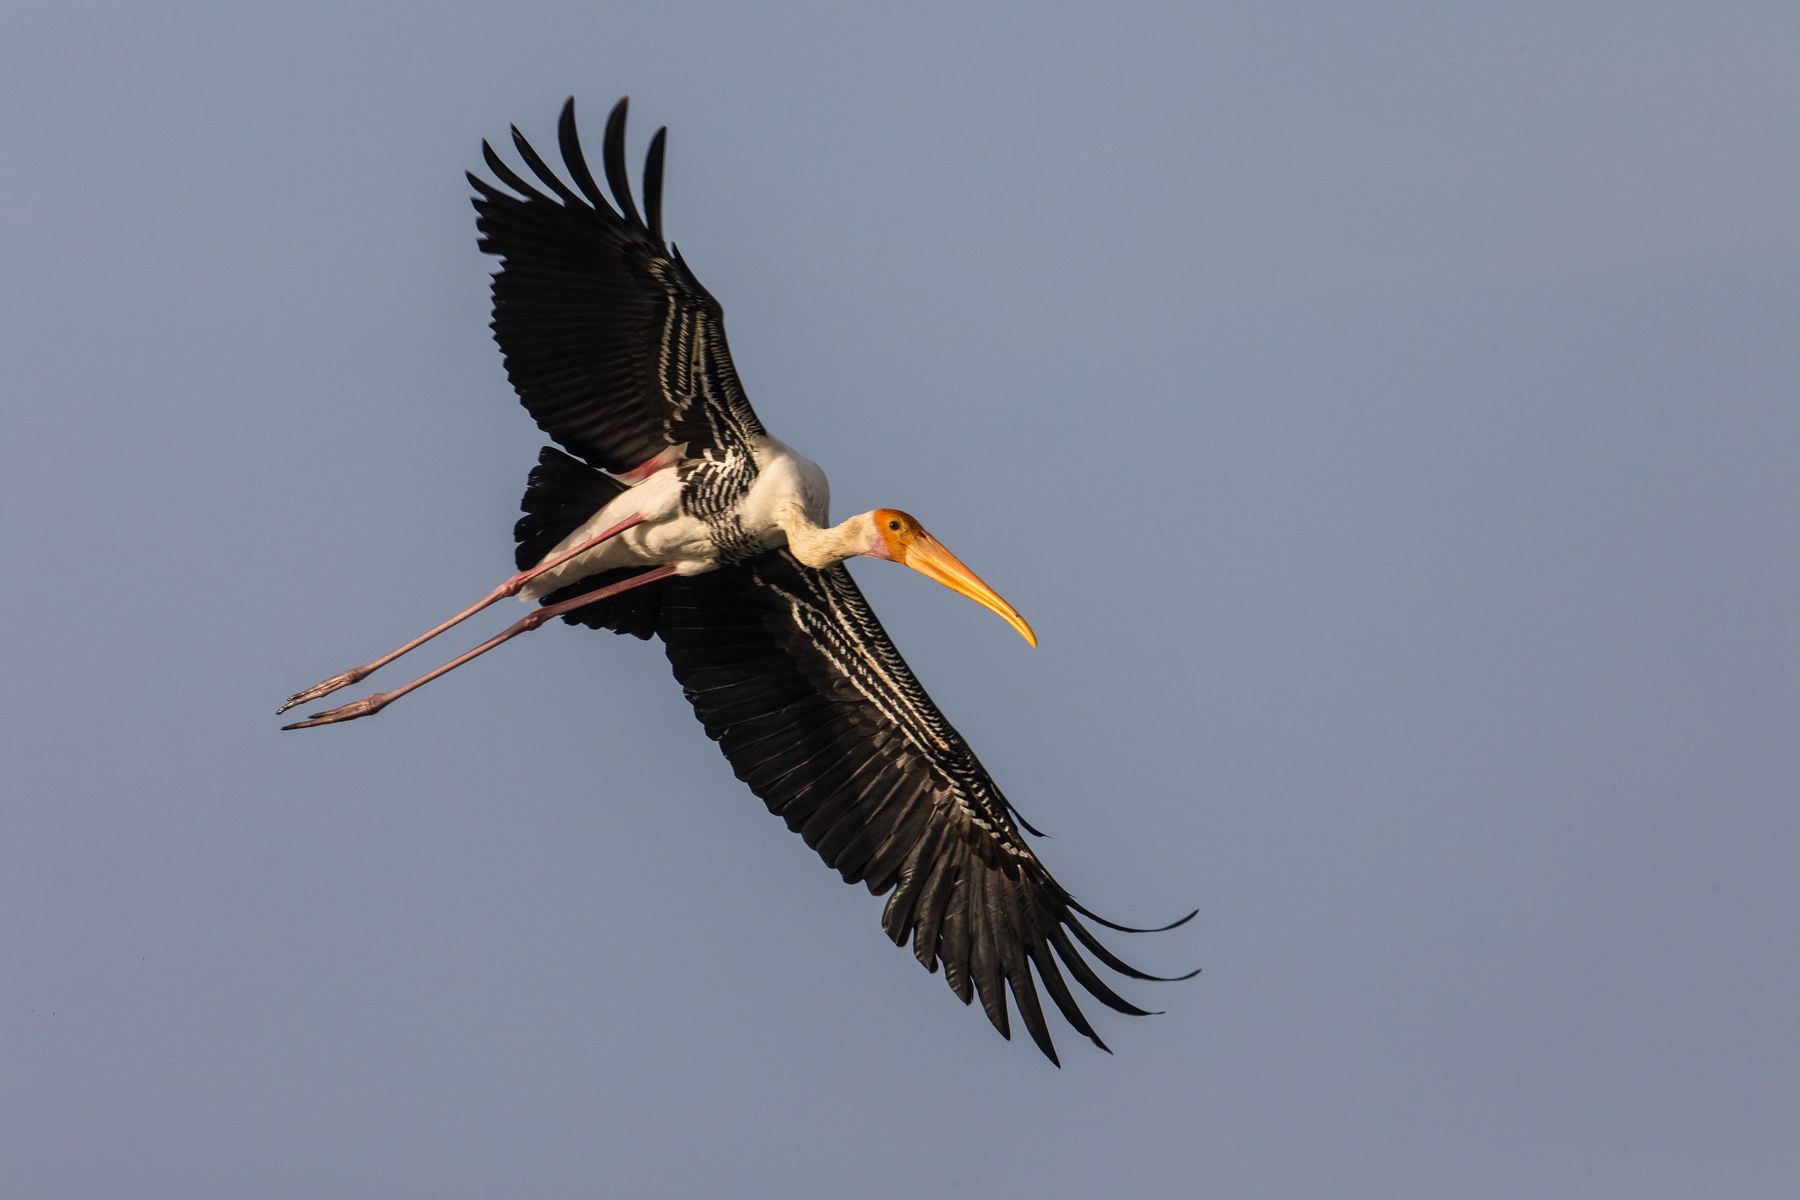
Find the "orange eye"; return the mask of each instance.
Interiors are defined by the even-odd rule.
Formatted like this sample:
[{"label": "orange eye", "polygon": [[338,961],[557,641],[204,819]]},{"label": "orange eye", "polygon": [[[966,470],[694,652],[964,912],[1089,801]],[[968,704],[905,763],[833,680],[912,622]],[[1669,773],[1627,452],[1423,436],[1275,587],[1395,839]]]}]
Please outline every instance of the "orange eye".
[{"label": "orange eye", "polygon": [[901,524],[899,520],[895,519],[890,519],[888,523],[888,530],[898,532],[901,528]]}]

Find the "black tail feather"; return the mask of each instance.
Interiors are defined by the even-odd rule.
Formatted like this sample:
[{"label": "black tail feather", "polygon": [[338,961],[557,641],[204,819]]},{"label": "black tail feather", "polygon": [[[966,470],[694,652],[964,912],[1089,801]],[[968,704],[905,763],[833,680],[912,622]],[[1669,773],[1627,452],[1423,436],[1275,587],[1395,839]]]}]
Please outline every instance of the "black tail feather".
[{"label": "black tail feather", "polygon": [[[531,471],[521,505],[523,514],[514,527],[516,566],[523,571],[541,561],[553,548],[626,488],[622,482],[553,447],[543,447],[537,466]],[[661,586],[653,585],[633,590],[563,615],[564,622],[626,633],[646,640],[653,636],[660,603]],[[542,604],[558,603],[639,573],[630,568],[591,575],[544,597]]]},{"label": "black tail feather", "polygon": [[516,568],[525,570],[541,561],[556,545],[624,490],[624,485],[612,477],[555,448],[546,446],[541,450],[538,465],[531,471],[521,503],[522,515],[514,527]]}]

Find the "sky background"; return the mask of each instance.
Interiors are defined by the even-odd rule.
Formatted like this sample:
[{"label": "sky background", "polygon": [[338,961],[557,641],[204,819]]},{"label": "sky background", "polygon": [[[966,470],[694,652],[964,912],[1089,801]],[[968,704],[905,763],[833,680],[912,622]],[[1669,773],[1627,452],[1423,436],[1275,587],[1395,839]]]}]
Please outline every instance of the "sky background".
[{"label": "sky background", "polygon": [[[497,1196],[1792,1197],[1800,1187],[1800,333],[1800,18],[1790,4],[1202,5],[497,4],[292,6],[9,3],[0,13],[1,475],[8,588],[0,852],[0,1174],[19,1197],[492,1197]],[[1178,933],[1118,940],[1142,966],[1199,978],[1127,989],[1163,1017],[1099,1015],[1110,1058],[1062,1028],[1063,1070],[1000,1038],[878,931],[879,901],[843,885],[741,786],[693,720],[656,646],[554,625],[363,723],[281,734],[272,710],[289,692],[388,648],[476,597],[508,571],[518,495],[542,439],[512,398],[493,344],[464,171],[514,122],[544,146],[572,92],[594,139],[609,104],[631,93],[634,160],[657,124],[671,127],[666,225],[726,311],[738,368],[768,427],[831,470],[838,516],[885,504],[913,511],[1035,623],[1037,652],[972,603],[876,562],[855,571],[923,681],[1029,819],[1054,835],[1039,851],[1078,896],[1123,921],[1201,914]],[[422,655],[421,668],[501,627],[503,610]]]}]

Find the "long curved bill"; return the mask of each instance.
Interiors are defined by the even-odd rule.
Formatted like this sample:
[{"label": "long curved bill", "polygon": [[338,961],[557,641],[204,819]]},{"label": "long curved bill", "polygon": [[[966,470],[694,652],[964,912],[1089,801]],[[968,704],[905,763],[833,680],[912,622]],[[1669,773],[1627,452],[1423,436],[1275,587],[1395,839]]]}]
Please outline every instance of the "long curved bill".
[{"label": "long curved bill", "polygon": [[920,531],[910,540],[900,561],[939,583],[967,597],[998,615],[1010,625],[1033,647],[1037,647],[1037,639],[1031,627],[1017,611],[931,535]]}]

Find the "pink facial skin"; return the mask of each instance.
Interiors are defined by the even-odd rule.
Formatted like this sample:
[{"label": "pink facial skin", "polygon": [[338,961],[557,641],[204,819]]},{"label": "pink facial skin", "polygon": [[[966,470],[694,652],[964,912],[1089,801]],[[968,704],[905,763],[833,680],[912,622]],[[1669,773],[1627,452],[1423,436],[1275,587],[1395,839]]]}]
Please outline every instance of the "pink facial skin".
[{"label": "pink facial skin", "polygon": [[874,530],[873,546],[863,555],[868,557],[891,561],[893,557],[880,519],[873,514],[868,517]]}]

